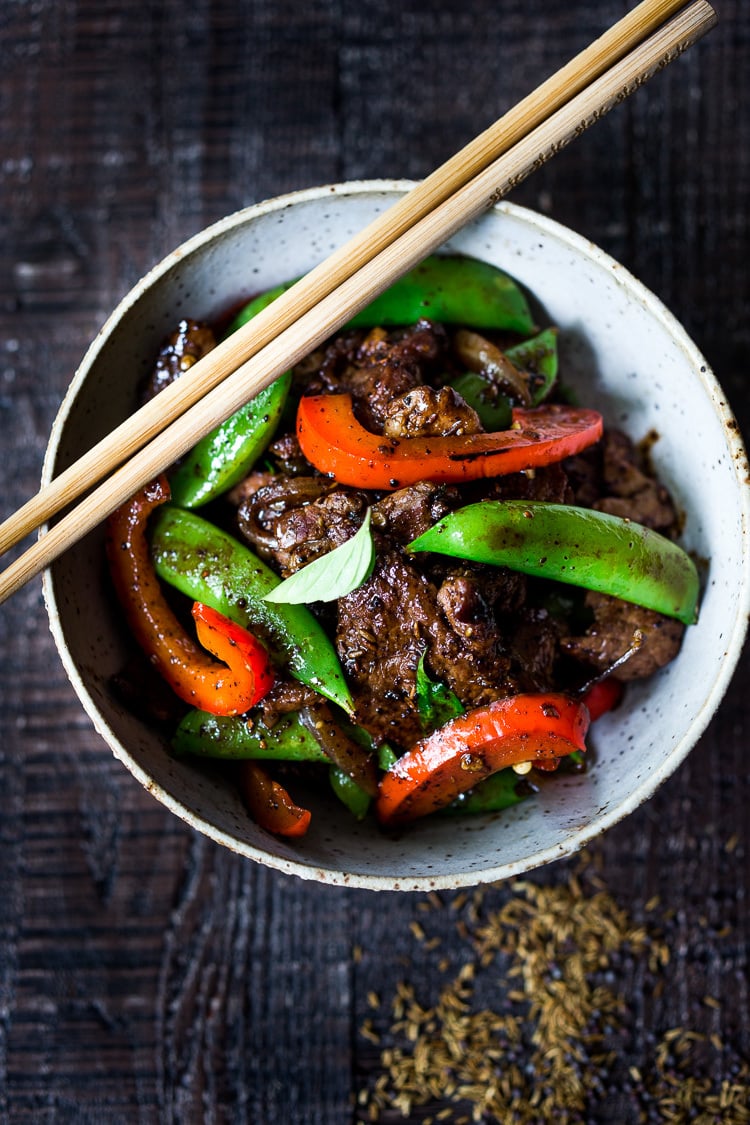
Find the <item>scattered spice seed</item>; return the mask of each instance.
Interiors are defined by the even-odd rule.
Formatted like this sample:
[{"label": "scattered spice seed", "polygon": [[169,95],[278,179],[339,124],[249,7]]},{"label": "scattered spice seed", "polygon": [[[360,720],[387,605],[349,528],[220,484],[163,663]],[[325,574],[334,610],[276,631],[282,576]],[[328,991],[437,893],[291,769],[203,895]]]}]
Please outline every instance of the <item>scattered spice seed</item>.
[{"label": "scattered spice seed", "polygon": [[[364,1021],[360,1028],[361,1035],[370,1042],[377,1045],[381,1043],[381,1036],[373,1029],[372,1021],[368,1019]],[[360,1096],[360,1101],[366,1101],[366,1096],[364,1100]],[[360,1095],[364,1092],[360,1091]]]},{"label": "scattered spice seed", "polygon": [[[706,1036],[682,1027],[670,1028],[654,1041],[644,1062],[628,1067],[621,1048],[628,1031],[628,1009],[614,987],[622,959],[640,959],[648,968],[652,993],[663,987],[671,950],[663,939],[631,921],[608,892],[598,874],[596,861],[585,856],[580,872],[562,885],[545,886],[524,879],[469,894],[461,892],[448,903],[458,936],[466,941],[468,954],[461,964],[442,956],[436,965],[441,974],[453,969],[434,1002],[424,1003],[411,982],[400,981],[390,1004],[393,1019],[376,1032],[368,1019],[363,1037],[381,1034],[380,1073],[365,1089],[368,1119],[394,1121],[393,1113],[423,1123],[530,1125],[584,1125],[611,1094],[612,1076],[619,1066],[619,1095],[635,1115],[632,1122],[694,1122],[700,1125],[750,1125],[750,1066],[739,1058],[727,1064],[727,1050],[717,1034]],[[501,991],[496,1008],[479,1007],[475,991],[479,979]],[[424,955],[431,943],[420,923],[409,926]],[[718,1064],[709,1065],[704,1055],[709,1046],[721,1056]],[[720,1002],[707,995],[702,1003],[718,1011]],[[643,908],[649,914],[660,904],[656,895]],[[725,1066],[729,1071],[719,1082],[713,1076]]]}]

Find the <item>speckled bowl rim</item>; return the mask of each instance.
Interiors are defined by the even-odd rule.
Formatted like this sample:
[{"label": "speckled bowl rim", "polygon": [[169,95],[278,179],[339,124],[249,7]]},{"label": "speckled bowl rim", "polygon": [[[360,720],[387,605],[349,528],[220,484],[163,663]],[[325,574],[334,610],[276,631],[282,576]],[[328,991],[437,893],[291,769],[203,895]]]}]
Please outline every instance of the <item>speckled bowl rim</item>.
[{"label": "speckled bowl rim", "polygon": [[[96,730],[137,780],[167,808],[199,832],[235,852],[275,870],[332,885],[378,890],[426,891],[436,889],[453,889],[508,879],[574,853],[637,809],[667,780],[699,740],[716,711],[735,672],[746,637],[750,607],[750,471],[739,427],[721,388],[705,358],[672,313],[637,278],[595,244],[551,218],[504,200],[492,209],[511,215],[552,237],[575,253],[588,258],[630,293],[671,336],[700,380],[721,424],[733,462],[739,487],[743,545],[740,581],[740,610],[734,622],[721,666],[714,679],[712,690],[677,744],[656,769],[620,803],[597,816],[562,841],[514,862],[494,865],[480,871],[395,878],[322,868],[319,864],[292,861],[244,843],[198,816],[162,787],[131,756],[104,721],[68,651],[60,620],[52,572],[43,575],[43,594],[51,631],[67,674]],[[295,191],[241,209],[216,222],[184,242],[153,267],[119,302],[90,345],[69,387],[56,418],[43,465],[42,484],[50,482],[61,435],[74,400],[108,335],[153,283],[191,253],[238,226],[269,213],[312,200],[363,193],[402,195],[414,186],[414,181],[385,179],[332,184]]]}]

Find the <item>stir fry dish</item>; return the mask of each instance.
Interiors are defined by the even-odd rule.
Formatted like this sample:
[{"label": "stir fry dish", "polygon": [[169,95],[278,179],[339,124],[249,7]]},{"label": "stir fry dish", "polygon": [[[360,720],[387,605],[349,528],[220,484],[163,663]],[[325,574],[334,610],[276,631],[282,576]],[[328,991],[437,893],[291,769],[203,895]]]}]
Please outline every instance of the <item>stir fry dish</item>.
[{"label": "stir fry dish", "polygon": [[[222,759],[255,822],[273,834],[302,837],[312,820],[305,796],[324,789],[360,819],[372,815],[384,830],[424,817],[496,812],[530,796],[556,773],[584,769],[588,726],[618,705],[628,682],[651,676],[677,656],[686,628],[696,621],[700,581],[694,563],[676,542],[681,523],[673,501],[648,464],[648,437],[640,447],[566,392],[554,328],[537,328],[524,292],[502,271],[474,259],[435,255],[397,283],[339,332],[202,441],[171,471],[134,496],[107,521],[107,550],[114,589],[139,655],[117,678],[117,688],[167,731],[171,754]],[[182,320],[157,357],[144,395],[153,396],[289,286],[259,295],[221,326]]]}]

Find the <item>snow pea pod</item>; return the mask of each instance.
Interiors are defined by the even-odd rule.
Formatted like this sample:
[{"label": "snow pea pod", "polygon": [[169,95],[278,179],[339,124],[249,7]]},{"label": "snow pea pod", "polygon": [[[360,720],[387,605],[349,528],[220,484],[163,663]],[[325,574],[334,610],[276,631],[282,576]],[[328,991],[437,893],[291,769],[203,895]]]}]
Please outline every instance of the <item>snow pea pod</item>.
[{"label": "snow pea pod", "polygon": [[[481,260],[460,256],[435,255],[427,258],[386,290],[362,310],[347,324],[346,328],[367,328],[411,325],[423,318],[444,323],[460,324],[479,329],[497,329],[528,335],[534,330],[534,324],[526,298],[518,285],[503,271]],[[295,282],[291,281],[279,285],[256,297],[243,308],[230,325],[230,331],[235,330],[267,306]]]},{"label": "snow pea pod", "polygon": [[243,717],[220,717],[207,712],[193,709],[183,717],[172,738],[172,750],[178,755],[188,754],[225,760],[243,760],[313,762],[329,765],[330,784],[336,796],[359,821],[364,818],[371,804],[371,798],[346,771],[334,764],[296,711],[282,715],[270,729],[259,721],[249,722]]},{"label": "snow pea pod", "polygon": [[484,501],[453,512],[408,545],[409,552],[427,551],[496,565],[612,595],[690,624],[697,620],[699,580],[695,564],[677,544],[648,528],[607,513],[568,505],[518,501]]},{"label": "snow pea pod", "polygon": [[192,599],[207,604],[244,627],[261,631],[276,662],[287,665],[291,674],[349,713],[353,713],[353,702],[333,645],[316,619],[305,606],[269,603],[263,597],[280,582],[279,578],[244,545],[194,512],[165,505],[155,513],[151,527],[151,549],[154,566],[159,577]]},{"label": "snow pea pod", "polygon": [[332,766],[329,775],[330,784],[334,793],[357,820],[363,820],[369,810],[372,799],[345,771],[336,766]]},{"label": "snow pea pod", "polygon": [[286,403],[292,379],[291,372],[285,372],[212,432],[199,441],[169,478],[173,503],[184,508],[193,508],[206,504],[231,488],[245,477],[272,439]]},{"label": "snow pea pod", "polygon": [[236,315],[230,323],[226,333],[228,336],[261,312],[282,294],[294,285],[299,278],[282,283],[268,290],[261,293],[249,301]]},{"label": "snow pea pod", "polygon": [[246,759],[329,762],[316,739],[302,723],[297,712],[285,714],[270,728],[259,721],[248,723],[247,718],[217,716],[205,711],[193,709],[183,717],[172,738],[172,748],[176,754],[189,754],[222,759]]},{"label": "snow pea pod", "polygon": [[422,318],[449,324],[460,324],[474,328],[506,330],[528,336],[533,330],[534,324],[526,298],[517,284],[501,270],[481,260],[466,257],[437,255],[429,257],[397,281],[353,318],[347,327],[403,326],[415,323]]},{"label": "snow pea pod", "polygon": [[[273,437],[284,409],[292,382],[292,373],[287,371],[197,443],[169,478],[173,503],[181,507],[194,508],[206,504],[231,488],[245,477]],[[292,282],[267,294],[263,294],[250,303],[229,327],[228,335],[261,311]]]}]

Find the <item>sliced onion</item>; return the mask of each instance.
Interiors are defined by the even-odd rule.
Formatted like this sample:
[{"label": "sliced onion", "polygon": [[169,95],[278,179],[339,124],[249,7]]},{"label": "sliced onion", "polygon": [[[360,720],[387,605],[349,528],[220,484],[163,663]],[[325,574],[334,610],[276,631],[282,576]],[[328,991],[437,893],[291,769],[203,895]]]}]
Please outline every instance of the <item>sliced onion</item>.
[{"label": "sliced onion", "polygon": [[500,383],[507,387],[523,405],[531,405],[531,394],[527,380],[524,376],[498,347],[479,334],[469,330],[459,329],[453,337],[454,347],[458,358],[472,371],[485,375],[494,383]]}]

